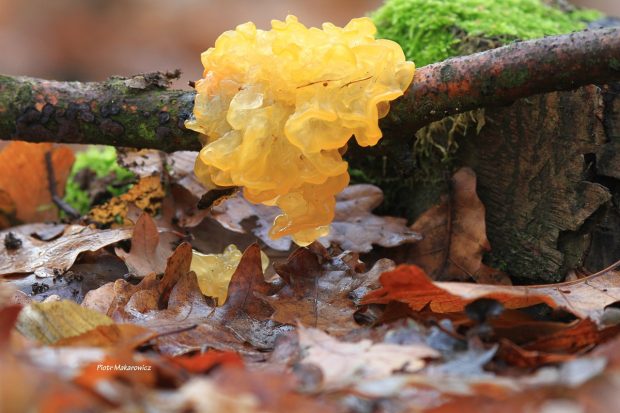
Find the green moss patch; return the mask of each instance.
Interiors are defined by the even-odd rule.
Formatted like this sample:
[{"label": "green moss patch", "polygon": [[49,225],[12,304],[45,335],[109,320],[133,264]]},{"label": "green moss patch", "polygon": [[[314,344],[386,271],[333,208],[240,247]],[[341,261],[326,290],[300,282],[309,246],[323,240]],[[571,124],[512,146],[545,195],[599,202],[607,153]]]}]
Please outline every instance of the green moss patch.
[{"label": "green moss patch", "polygon": [[601,17],[598,11],[575,9],[564,11],[546,4],[540,0],[387,0],[384,5],[371,15],[378,29],[378,36],[396,41],[400,44],[408,58],[412,59],[419,67],[461,54],[460,47],[467,37],[495,38],[501,44],[516,40],[524,40],[565,33],[584,29],[588,23]]},{"label": "green moss patch", "polygon": [[73,165],[65,190],[65,201],[67,202],[82,214],[86,213],[90,210],[91,204],[91,198],[87,189],[82,189],[80,183],[75,179],[79,172],[88,168],[94,172],[94,179],[110,178],[106,188],[109,192],[111,196],[117,196],[127,191],[129,185],[123,185],[123,183],[133,180],[135,176],[132,172],[120,166],[117,162],[117,153],[115,148],[110,146],[99,146],[97,147],[91,147],[85,151],[76,153],[76,159]]}]

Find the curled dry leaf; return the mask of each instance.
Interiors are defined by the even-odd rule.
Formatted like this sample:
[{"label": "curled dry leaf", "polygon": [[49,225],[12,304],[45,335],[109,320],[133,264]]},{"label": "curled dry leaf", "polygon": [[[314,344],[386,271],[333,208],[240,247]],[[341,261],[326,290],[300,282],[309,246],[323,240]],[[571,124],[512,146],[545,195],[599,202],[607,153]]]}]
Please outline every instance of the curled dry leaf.
[{"label": "curled dry leaf", "polygon": [[328,390],[342,389],[362,382],[387,378],[396,372],[414,372],[423,368],[426,364],[426,359],[437,358],[440,354],[428,346],[420,344],[413,345],[402,345],[382,343],[374,343],[370,340],[365,339],[354,343],[340,341],[317,329],[308,329],[300,326],[298,330],[300,346],[303,354],[301,362],[314,364],[321,369],[323,376],[321,390]]},{"label": "curled dry leaf", "polygon": [[131,229],[123,228],[103,230],[98,230],[90,227],[77,225],[66,225],[62,235],[50,241],[42,241],[33,235],[51,225],[45,224],[33,224],[13,228],[9,231],[0,232],[0,240],[4,239],[10,231],[21,241],[21,246],[16,249],[7,250],[6,245],[0,242],[0,275],[14,273],[29,273],[33,272],[39,277],[51,277],[55,275],[54,269],[62,273],[69,269],[81,252],[98,250],[109,245],[131,237]]},{"label": "curled dry leaf", "polygon": [[131,249],[129,253],[119,248],[116,248],[116,253],[125,263],[130,271],[136,276],[143,277],[151,273],[160,274],[165,272],[167,259],[171,256],[174,248],[172,243],[178,240],[178,236],[167,232],[161,236],[155,222],[148,213],[143,212],[139,217],[133,229],[131,240]]},{"label": "curled dry leaf", "polygon": [[[300,323],[305,326],[319,328],[336,335],[344,334],[357,327],[354,317],[357,307],[352,299],[356,290],[364,292],[377,286],[378,278],[383,272],[393,268],[393,262],[387,259],[380,259],[371,270],[365,273],[357,272],[356,268],[359,263],[357,255],[346,252],[332,258],[320,244],[314,244],[313,249],[299,248],[292,253],[284,264],[275,265],[276,271],[285,282],[285,287],[273,295],[264,298],[275,310],[272,319],[280,323],[293,324]],[[324,250],[321,254],[317,249]]]},{"label": "curled dry leaf", "polygon": [[428,305],[431,311],[439,313],[461,312],[468,303],[480,298],[491,298],[500,302],[508,309],[522,308],[543,303],[553,308],[562,308],[580,318],[590,318],[600,324],[605,307],[620,301],[620,272],[604,271],[579,280],[557,284],[526,286],[506,286],[451,282],[433,282],[421,268],[413,265],[400,265],[393,270],[383,273],[380,278],[381,288],[371,292],[363,298],[362,303],[388,304],[391,300],[408,304],[411,309],[419,311]]},{"label": "curled dry leaf", "polygon": [[64,187],[74,160],[73,150],[65,146],[54,146],[50,143],[41,143],[37,144],[17,141],[8,144],[0,153],[0,192],[5,194],[0,199],[9,198],[15,207],[15,218],[22,222],[40,222],[58,219],[58,211],[51,198],[48,174],[45,158],[46,152],[51,152],[51,158],[58,196],[62,197],[64,193]]},{"label": "curled dry leaf", "polygon": [[[385,247],[393,247],[407,243],[420,241],[421,235],[406,226],[406,220],[402,218],[376,216],[370,212],[383,201],[383,193],[378,187],[366,184],[349,186],[336,196],[336,209],[335,218],[331,225],[329,235],[318,240],[325,246],[329,246],[332,242],[338,244],[344,249],[354,252],[370,252],[373,244]],[[268,234],[274,220],[279,213],[278,208],[261,205],[254,205],[245,200],[243,196],[239,195],[228,200],[213,209],[213,217],[228,229],[239,232],[244,231],[242,221],[257,217],[256,226],[252,229],[253,233],[270,247],[279,251],[288,251],[292,245],[291,237],[284,237],[273,241]]]},{"label": "curled dry leaf", "polygon": [[473,279],[479,282],[497,284],[510,284],[509,278],[504,274],[482,264],[483,254],[491,250],[486,234],[485,208],[476,193],[476,175],[470,168],[460,168],[451,179],[451,193],[443,198],[441,203],[431,208],[419,217],[410,229],[422,234],[424,238],[410,247],[408,260],[423,268],[431,278],[441,280],[466,280]]}]

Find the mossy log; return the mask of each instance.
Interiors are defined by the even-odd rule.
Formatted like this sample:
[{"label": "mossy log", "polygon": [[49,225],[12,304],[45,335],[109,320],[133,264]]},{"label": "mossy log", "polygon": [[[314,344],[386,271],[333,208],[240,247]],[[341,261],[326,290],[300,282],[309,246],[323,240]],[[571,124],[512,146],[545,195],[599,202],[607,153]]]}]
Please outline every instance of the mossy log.
[{"label": "mossy log", "polygon": [[[620,29],[602,29],[517,43],[485,52],[452,59],[418,69],[413,84],[402,98],[394,103],[389,115],[380,123],[385,136],[378,148],[349,151],[348,158],[364,172],[377,167],[394,181],[408,182],[415,173],[415,164],[411,158],[411,147],[416,130],[447,115],[485,107],[487,124],[479,134],[463,138],[458,160],[474,167],[479,176],[480,196],[487,206],[487,225],[495,262],[504,264],[509,273],[532,280],[556,281],[567,270],[582,265],[594,270],[620,255],[620,216],[617,205],[620,168],[617,153],[620,130],[618,88],[613,86],[603,90],[595,86],[587,86],[578,90],[540,95],[544,92],[569,90],[592,83],[603,83],[620,80]],[[154,74],[114,79],[98,83],[58,82],[27,78],[0,76],[0,136],[4,138],[43,142],[90,143],[166,150],[194,150],[200,148],[197,135],[183,126],[192,109],[194,92],[166,90],[169,74]],[[421,211],[445,186],[434,184],[407,192],[407,185],[396,196]]]}]

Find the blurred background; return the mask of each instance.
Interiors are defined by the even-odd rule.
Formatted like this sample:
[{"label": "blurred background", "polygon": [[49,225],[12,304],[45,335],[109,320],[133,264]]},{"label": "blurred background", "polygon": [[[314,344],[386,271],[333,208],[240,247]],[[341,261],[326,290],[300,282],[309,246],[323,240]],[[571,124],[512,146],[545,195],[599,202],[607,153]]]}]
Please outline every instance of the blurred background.
[{"label": "blurred background", "polygon": [[[0,0],[0,74],[24,75],[61,80],[101,80],[113,75],[131,75],[136,73],[180,68],[184,74],[175,87],[186,87],[188,80],[198,79],[202,72],[200,53],[210,47],[220,33],[251,19],[261,28],[268,28],[271,18],[283,19],[287,14],[296,14],[305,25],[320,25],[324,20],[342,25],[352,18],[362,16],[381,5],[381,0],[249,0],[22,0]],[[611,15],[620,16],[620,0],[577,0],[573,3],[600,9]]]}]

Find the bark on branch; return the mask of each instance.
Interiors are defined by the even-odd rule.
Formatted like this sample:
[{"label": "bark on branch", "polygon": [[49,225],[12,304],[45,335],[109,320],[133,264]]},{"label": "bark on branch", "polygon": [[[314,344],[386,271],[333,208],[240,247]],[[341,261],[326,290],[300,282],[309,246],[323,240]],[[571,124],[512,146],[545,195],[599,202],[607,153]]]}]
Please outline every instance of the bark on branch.
[{"label": "bark on branch", "polygon": [[[194,92],[166,89],[171,74],[146,74],[127,79],[117,77],[98,83],[60,82],[22,77],[0,76],[0,138],[36,142],[57,142],[108,145],[158,149],[166,151],[200,149],[196,133],[184,128],[183,124],[192,111]],[[403,97],[393,103],[389,116],[381,121],[382,129],[411,137],[415,130],[447,115],[483,107],[506,105],[520,98],[551,91],[570,90],[586,84],[598,84],[620,80],[620,28],[610,28],[582,32],[517,43],[489,51],[452,59],[417,69],[412,85]]]}]

